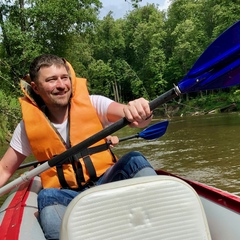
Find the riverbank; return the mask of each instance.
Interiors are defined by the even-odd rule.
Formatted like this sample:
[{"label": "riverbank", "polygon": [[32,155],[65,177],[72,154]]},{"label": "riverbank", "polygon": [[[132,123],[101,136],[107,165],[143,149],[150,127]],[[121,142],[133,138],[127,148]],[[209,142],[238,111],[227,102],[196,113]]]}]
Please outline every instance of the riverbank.
[{"label": "riverbank", "polygon": [[181,97],[170,102],[162,105],[162,106],[155,110],[155,115],[164,117],[171,118],[175,116],[191,116],[222,113],[232,112],[236,112],[240,111],[240,98],[238,90],[233,93],[221,93],[217,94],[201,95],[197,97],[191,98],[189,95],[185,98]]}]

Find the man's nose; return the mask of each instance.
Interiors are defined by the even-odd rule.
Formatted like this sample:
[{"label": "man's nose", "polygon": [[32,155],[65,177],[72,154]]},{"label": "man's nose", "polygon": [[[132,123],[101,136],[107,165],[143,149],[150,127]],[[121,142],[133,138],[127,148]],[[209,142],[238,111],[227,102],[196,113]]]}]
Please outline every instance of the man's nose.
[{"label": "man's nose", "polygon": [[56,82],[56,87],[59,88],[64,88],[65,86],[63,80],[60,78],[58,78]]}]

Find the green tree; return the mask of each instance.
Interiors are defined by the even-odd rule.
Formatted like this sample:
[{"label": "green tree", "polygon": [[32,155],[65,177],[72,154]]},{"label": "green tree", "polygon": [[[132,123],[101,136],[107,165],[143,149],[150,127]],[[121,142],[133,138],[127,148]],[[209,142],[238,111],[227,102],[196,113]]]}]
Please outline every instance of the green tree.
[{"label": "green tree", "polygon": [[[118,68],[120,62],[124,59],[125,47],[125,43],[123,33],[123,20],[119,19],[120,20],[114,20],[110,12],[103,20],[99,21],[95,28],[95,34],[93,39],[94,45],[93,47],[94,51],[94,59],[103,61],[109,68],[109,73],[107,76],[105,71],[103,74],[108,79],[104,79],[110,84],[108,85],[101,85],[101,82],[97,82],[102,86],[99,86],[98,90],[104,86],[109,88],[108,94],[106,96],[112,97],[117,101],[123,100],[125,98],[121,94],[121,89],[124,84],[122,76],[124,73],[119,74],[121,68]],[[92,84],[94,81],[96,84],[96,75],[94,79],[92,74],[89,74],[89,82]],[[106,93],[106,89],[104,92]],[[91,71],[91,69],[88,70]]]},{"label": "green tree", "polygon": [[175,84],[188,73],[188,72],[197,58],[199,57],[203,50],[203,46],[202,41],[204,38],[204,32],[200,31],[194,23],[190,20],[187,20],[177,25],[171,35],[175,40],[175,46],[173,47],[172,54],[168,61],[168,65],[166,71],[168,79],[168,84]]},{"label": "green tree", "polygon": [[208,29],[208,36],[210,37],[210,41],[212,41],[219,36],[219,35],[233,24],[239,20],[240,9],[240,5],[238,0],[212,0],[210,1],[206,0],[202,0],[202,7],[200,11],[203,15],[202,21],[204,22],[204,26]]},{"label": "green tree", "polygon": [[111,16],[111,11],[109,14],[100,21],[98,23],[95,27],[94,44],[94,55],[95,59],[101,59],[106,62],[111,59],[113,61],[117,58],[123,57],[124,56],[125,48],[125,43],[123,33],[123,20],[120,19],[116,20]]},{"label": "green tree", "polygon": [[5,62],[8,67],[8,74],[15,85],[23,74],[27,73],[29,64],[33,58],[42,53],[52,53],[62,56],[66,56],[69,51],[75,51],[75,49],[70,49],[72,41],[72,36],[78,35],[83,36],[87,34],[92,30],[97,18],[99,9],[101,6],[101,2],[97,0],[85,0],[81,1],[75,0],[18,0],[13,1],[0,2],[0,25],[2,33],[3,54],[2,52],[1,60]]},{"label": "green tree", "polygon": [[96,60],[89,64],[89,78],[92,80],[89,82],[90,92],[92,94],[97,94],[104,95],[109,97],[113,97],[112,90],[112,86],[111,82],[113,78],[114,80],[114,73],[111,67],[111,66],[110,62],[105,63],[103,60]]},{"label": "green tree", "polygon": [[171,87],[175,82],[175,84],[185,76],[192,66],[193,64],[203,51],[205,48],[207,40],[206,33],[204,30],[202,21],[201,17],[202,13],[198,11],[202,6],[201,1],[183,0],[173,0],[171,5],[168,11],[168,18],[166,24],[167,38],[166,44],[169,46],[166,46],[167,66],[165,73],[166,80]]},{"label": "green tree", "polygon": [[126,44],[126,59],[129,64],[136,73],[139,78],[143,83],[144,88],[147,89],[147,93],[150,98],[153,98],[165,89],[166,85],[166,82],[163,77],[163,73],[165,68],[165,56],[163,48],[164,39],[166,34],[164,30],[164,20],[165,16],[163,12],[159,11],[157,7],[153,4],[151,4],[140,8],[136,9],[131,12],[126,18],[126,23],[124,28],[124,32]]}]

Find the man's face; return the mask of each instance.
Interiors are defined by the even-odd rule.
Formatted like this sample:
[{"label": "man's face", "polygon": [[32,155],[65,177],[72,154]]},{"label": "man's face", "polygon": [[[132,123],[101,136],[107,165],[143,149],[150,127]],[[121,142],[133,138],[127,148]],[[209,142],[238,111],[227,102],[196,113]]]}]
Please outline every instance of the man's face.
[{"label": "man's face", "polygon": [[42,67],[39,71],[39,76],[37,81],[36,82],[32,82],[31,85],[33,89],[43,100],[48,108],[57,107],[63,107],[68,106],[69,101],[71,94],[71,83],[68,72],[64,66],[57,66],[53,65],[49,67]]}]

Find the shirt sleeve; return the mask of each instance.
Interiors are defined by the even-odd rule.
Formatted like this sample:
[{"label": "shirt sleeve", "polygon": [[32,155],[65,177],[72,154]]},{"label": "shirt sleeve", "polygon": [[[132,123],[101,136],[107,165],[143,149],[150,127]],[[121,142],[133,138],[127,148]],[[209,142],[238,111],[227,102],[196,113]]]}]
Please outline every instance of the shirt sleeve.
[{"label": "shirt sleeve", "polygon": [[26,156],[26,157],[32,154],[32,152],[29,141],[27,137],[25,127],[23,121],[21,121],[17,126],[15,130],[14,131],[12,138],[10,142],[10,146],[15,150],[20,153]]},{"label": "shirt sleeve", "polygon": [[109,105],[114,101],[108,98],[100,95],[90,95],[91,102],[94,108],[95,108],[99,118],[104,128],[111,124],[113,122],[109,122],[109,120],[107,118],[107,112]]}]

